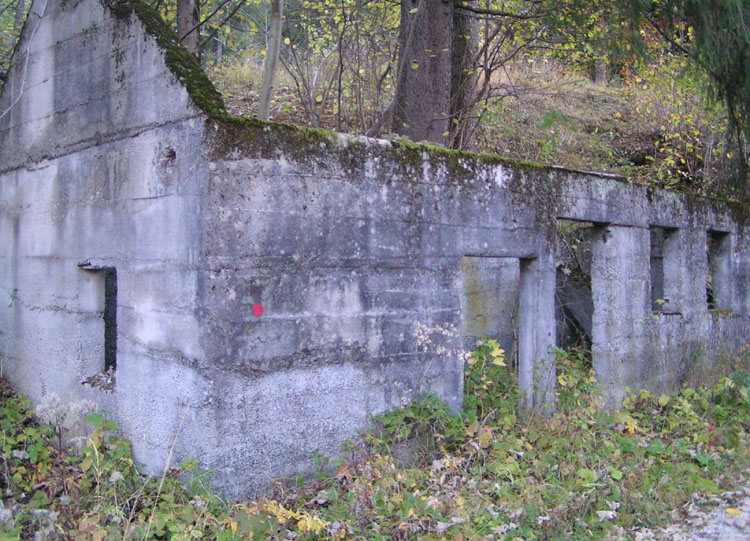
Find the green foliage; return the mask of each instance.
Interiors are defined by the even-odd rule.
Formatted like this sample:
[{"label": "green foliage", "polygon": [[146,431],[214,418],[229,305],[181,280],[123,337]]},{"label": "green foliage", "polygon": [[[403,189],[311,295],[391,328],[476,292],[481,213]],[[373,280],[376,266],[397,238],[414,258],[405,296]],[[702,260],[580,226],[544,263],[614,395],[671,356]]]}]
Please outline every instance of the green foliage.
[{"label": "green foliage", "polygon": [[[430,394],[378,418],[378,430],[364,435],[361,442],[348,442],[334,472],[329,469],[328,459],[317,453],[312,457],[319,474],[310,484],[280,482],[267,497],[229,507],[213,495],[191,459],[159,478],[143,478],[136,470],[128,441],[117,437],[115,424],[100,412],[86,417],[94,429],[79,453],[69,448],[59,451],[53,426],[36,424],[25,399],[7,397],[0,406],[0,476],[5,507],[13,510],[13,519],[0,526],[0,537],[18,539],[40,535],[98,539],[273,539],[426,538],[564,538],[635,537],[640,528],[662,526],[671,511],[691,502],[708,502],[711,497],[730,488],[750,462],[750,364],[746,350],[713,370],[726,375],[715,382],[669,395],[630,391],[616,414],[599,407],[590,362],[582,352],[556,350],[558,407],[551,417],[523,417],[516,412],[520,391],[497,342],[484,338],[466,363],[465,411],[457,413]],[[404,447],[417,459],[405,460]]]},{"label": "green foliage", "polygon": [[489,340],[485,335],[465,364],[464,415],[468,422],[473,423],[497,422],[507,426],[512,426],[517,417],[517,405],[520,401],[520,393],[518,389],[516,374],[506,365],[505,352],[495,340]]},{"label": "green foliage", "polygon": [[591,361],[590,353],[580,350],[574,350],[566,351],[559,348],[554,348],[557,372],[557,390],[558,408],[564,411],[589,407],[596,404],[591,401],[595,399],[597,389],[595,376]]},{"label": "green foliage", "polygon": [[438,399],[435,395],[426,393],[404,407],[375,418],[375,422],[382,427],[371,441],[379,451],[390,451],[394,446],[404,442],[415,442],[416,447],[414,451],[419,455],[417,459],[421,461],[432,457],[437,450],[454,451],[464,443],[464,423],[460,416],[453,412],[448,405]]},{"label": "green foliage", "polygon": [[744,22],[750,14],[750,3],[744,0],[666,0],[658,3],[645,0],[623,0],[622,4],[629,5],[634,24],[642,28],[636,36],[645,36],[644,28],[647,24],[676,51],[688,58],[707,75],[710,97],[723,102],[731,129],[726,141],[733,141],[736,149],[734,162],[739,164],[740,170],[735,172],[733,180],[735,187],[744,187],[747,180],[748,168],[746,144],[750,130],[750,53],[750,34]]},{"label": "green foliage", "polygon": [[86,419],[94,429],[79,453],[68,447],[60,448],[55,441],[55,426],[37,423],[34,419],[27,399],[10,397],[0,405],[0,447],[3,451],[0,466],[5,507],[13,511],[13,518],[0,526],[0,537],[12,539],[32,538],[35,531],[45,538],[55,538],[59,535],[90,539],[121,538],[124,533],[140,539],[190,539],[222,531],[226,526],[219,520],[226,517],[226,512],[219,499],[209,491],[205,476],[199,475],[194,461],[188,461],[166,473],[163,479],[145,478],[139,474],[131,454],[130,441],[116,436],[116,425],[102,414],[90,414]]},{"label": "green foliage", "polygon": [[0,74],[5,73],[8,69],[12,51],[13,51],[21,30],[22,24],[29,9],[30,1],[26,0],[10,0],[0,3]]}]

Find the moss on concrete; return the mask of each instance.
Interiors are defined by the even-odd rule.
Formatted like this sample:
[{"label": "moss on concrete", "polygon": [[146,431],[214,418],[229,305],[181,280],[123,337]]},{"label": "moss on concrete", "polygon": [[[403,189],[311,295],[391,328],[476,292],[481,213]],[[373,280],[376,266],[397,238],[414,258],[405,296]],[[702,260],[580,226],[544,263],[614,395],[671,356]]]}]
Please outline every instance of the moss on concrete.
[{"label": "moss on concrete", "polygon": [[210,117],[226,115],[226,109],[223,99],[203,70],[194,56],[180,44],[176,36],[172,30],[152,7],[138,1],[126,0],[110,7],[113,14],[120,19],[129,19],[133,14],[138,18],[145,28],[147,33],[153,37],[164,51],[166,65],[170,70],[185,87],[193,102],[199,109]]},{"label": "moss on concrete", "polygon": [[236,157],[254,157],[275,158],[280,151],[295,159],[306,160],[325,157],[324,152],[337,154],[343,165],[362,165],[365,159],[381,156],[386,157],[393,163],[420,175],[426,154],[437,165],[446,167],[455,181],[472,178],[477,167],[503,165],[518,173],[529,173],[536,179],[542,174],[550,174],[555,170],[547,165],[504,158],[497,155],[466,152],[427,144],[401,140],[390,140],[383,145],[369,140],[322,129],[261,120],[254,118],[241,118],[228,115],[212,115],[210,121],[213,130],[213,159],[219,160],[229,156]]}]

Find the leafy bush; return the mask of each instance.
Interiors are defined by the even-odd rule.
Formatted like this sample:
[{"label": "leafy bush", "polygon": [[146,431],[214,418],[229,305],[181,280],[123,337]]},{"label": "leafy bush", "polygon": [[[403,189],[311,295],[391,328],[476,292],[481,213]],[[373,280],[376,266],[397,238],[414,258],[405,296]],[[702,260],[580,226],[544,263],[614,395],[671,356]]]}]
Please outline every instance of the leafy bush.
[{"label": "leafy bush", "polygon": [[56,427],[35,422],[26,399],[7,396],[0,406],[0,485],[3,491],[0,537],[14,539],[33,537],[103,539],[303,539],[332,538],[402,539],[420,536],[427,538],[547,538],[634,537],[641,529],[662,526],[672,517],[678,520],[686,505],[707,502],[732,486],[750,464],[750,366],[747,352],[714,370],[726,374],[717,381],[670,395],[656,395],[647,391],[630,392],[616,414],[599,407],[590,360],[579,351],[556,351],[558,408],[550,417],[529,417],[518,412],[519,392],[516,379],[496,341],[484,339],[466,362],[465,408],[459,413],[429,394],[379,418],[378,430],[363,435],[360,442],[349,442],[335,472],[324,468],[327,459],[318,455],[319,478],[305,484],[280,481],[266,497],[229,506],[213,495],[193,460],[166,471],[161,478],[144,478],[137,472],[128,441],[115,435],[115,425],[100,413],[86,416],[94,430],[79,453],[58,444]]}]

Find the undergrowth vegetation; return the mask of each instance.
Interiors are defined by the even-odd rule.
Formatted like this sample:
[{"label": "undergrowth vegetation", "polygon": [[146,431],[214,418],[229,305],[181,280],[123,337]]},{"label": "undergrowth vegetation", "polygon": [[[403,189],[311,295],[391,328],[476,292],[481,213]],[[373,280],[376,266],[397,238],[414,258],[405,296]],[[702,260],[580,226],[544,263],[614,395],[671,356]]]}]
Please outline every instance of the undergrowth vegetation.
[{"label": "undergrowth vegetation", "polygon": [[345,444],[340,457],[332,463],[317,453],[313,458],[318,470],[315,478],[280,481],[263,499],[229,505],[211,492],[193,460],[166,471],[161,477],[144,478],[137,472],[128,441],[116,436],[116,426],[99,413],[85,417],[94,430],[79,451],[59,444],[60,428],[36,422],[27,400],[6,391],[0,409],[0,483],[3,505],[0,509],[0,539],[28,539],[35,534],[46,539],[311,539],[315,538],[404,539],[629,538],[637,532],[679,520],[685,505],[721,492],[741,482],[750,462],[750,369],[747,351],[713,369],[721,378],[671,395],[657,395],[644,391],[629,393],[618,413],[600,407],[591,363],[582,352],[557,350],[557,409],[549,418],[521,413],[516,379],[496,341],[483,340],[466,363],[465,409],[458,415],[432,395],[425,395],[404,407],[377,418],[376,428]]},{"label": "undergrowth vegetation", "polygon": [[[493,83],[502,90],[503,97],[487,102],[477,113],[480,120],[468,149],[499,154],[506,157],[552,164],[575,169],[613,173],[643,183],[700,194],[733,195],[733,188],[726,183],[733,176],[734,155],[723,105],[710,102],[707,95],[708,81],[681,55],[660,54],[647,65],[625,67],[603,83],[595,83],[577,66],[554,58],[531,55],[508,65]],[[231,112],[240,116],[254,114],[260,82],[261,67],[248,59],[213,67],[208,73],[223,95]],[[306,113],[291,76],[281,72],[271,114],[273,120],[295,123],[304,122]],[[318,126],[361,133],[356,119],[339,110],[333,100],[317,112]]]}]

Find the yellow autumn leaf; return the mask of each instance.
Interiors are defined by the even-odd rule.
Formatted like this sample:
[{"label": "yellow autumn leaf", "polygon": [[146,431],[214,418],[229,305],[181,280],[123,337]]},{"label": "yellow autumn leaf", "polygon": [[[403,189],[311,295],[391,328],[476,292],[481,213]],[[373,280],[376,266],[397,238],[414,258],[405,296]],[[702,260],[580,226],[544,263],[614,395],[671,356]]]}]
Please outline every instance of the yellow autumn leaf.
[{"label": "yellow autumn leaf", "polygon": [[327,524],[319,518],[314,516],[303,513],[302,518],[298,521],[297,525],[298,529],[302,532],[311,532],[317,535],[325,528]]},{"label": "yellow autumn leaf", "polygon": [[727,514],[736,515],[741,515],[742,513],[739,509],[733,508],[727,508],[726,511]]},{"label": "yellow autumn leaf", "polygon": [[625,427],[625,431],[629,434],[634,434],[640,430],[640,429],[637,425],[636,421],[632,419],[631,419],[626,422]]},{"label": "yellow autumn leaf", "polygon": [[502,357],[496,357],[492,359],[492,364],[499,366],[503,366],[501,367],[507,366]]}]

